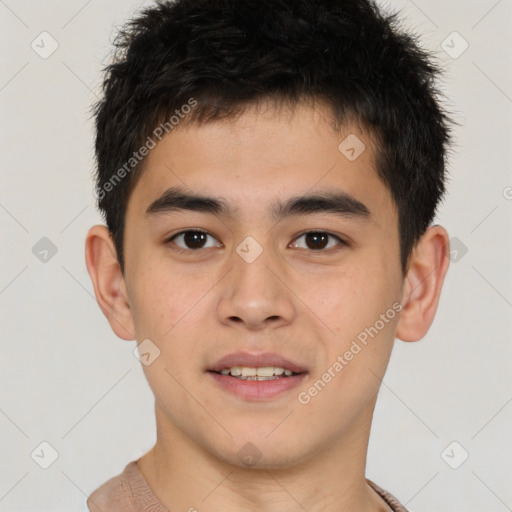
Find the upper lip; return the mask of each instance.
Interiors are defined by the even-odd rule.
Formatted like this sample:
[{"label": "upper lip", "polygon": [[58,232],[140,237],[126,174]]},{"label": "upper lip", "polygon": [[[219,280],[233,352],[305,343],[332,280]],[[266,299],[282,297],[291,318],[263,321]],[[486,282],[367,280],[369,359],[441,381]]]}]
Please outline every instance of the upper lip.
[{"label": "upper lip", "polygon": [[252,367],[256,368],[261,367],[278,367],[290,370],[295,373],[303,373],[307,371],[303,366],[278,354],[269,352],[261,353],[236,352],[227,355],[218,360],[214,365],[209,368],[209,371],[218,372],[226,368],[239,367]]}]

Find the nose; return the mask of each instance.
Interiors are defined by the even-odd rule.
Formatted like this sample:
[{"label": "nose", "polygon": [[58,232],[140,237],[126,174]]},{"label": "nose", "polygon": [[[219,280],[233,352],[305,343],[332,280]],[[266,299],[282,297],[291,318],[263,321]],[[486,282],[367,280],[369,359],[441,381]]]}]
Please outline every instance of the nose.
[{"label": "nose", "polygon": [[253,331],[258,331],[267,328],[276,328],[290,324],[296,316],[293,291],[286,285],[286,275],[284,271],[272,257],[270,250],[265,250],[256,260],[249,263],[236,253],[233,254],[232,264],[232,270],[220,284],[221,288],[221,293],[217,308],[218,319],[222,324],[233,326],[241,326]]}]

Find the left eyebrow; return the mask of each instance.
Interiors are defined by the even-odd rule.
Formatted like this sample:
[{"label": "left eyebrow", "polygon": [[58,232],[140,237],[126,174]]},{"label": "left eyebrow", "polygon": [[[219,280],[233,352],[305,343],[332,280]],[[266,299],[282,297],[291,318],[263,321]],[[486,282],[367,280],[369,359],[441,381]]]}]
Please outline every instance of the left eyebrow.
[{"label": "left eyebrow", "polygon": [[320,213],[331,213],[345,217],[351,217],[369,220],[371,216],[370,210],[366,205],[347,193],[342,191],[337,191],[333,192],[326,192],[303,196],[294,197],[289,199],[283,203],[279,202],[274,203],[271,207],[272,216],[277,222],[286,217],[293,215]]},{"label": "left eyebrow", "polygon": [[[270,207],[270,215],[276,222],[290,216],[320,213],[331,213],[345,217],[351,217],[369,220],[371,216],[369,208],[351,195],[343,191],[327,191],[309,195],[292,197],[283,202],[275,201]],[[146,215],[153,215],[181,210],[185,210],[216,215],[222,215],[234,217],[236,213],[236,209],[230,207],[223,199],[188,193],[180,187],[172,187],[167,190],[158,198],[150,204],[146,210]]]}]

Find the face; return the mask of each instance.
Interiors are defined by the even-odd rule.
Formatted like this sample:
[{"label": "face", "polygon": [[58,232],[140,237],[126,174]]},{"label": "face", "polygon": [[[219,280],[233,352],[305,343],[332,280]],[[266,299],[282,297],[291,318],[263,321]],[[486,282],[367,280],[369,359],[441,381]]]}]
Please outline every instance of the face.
[{"label": "face", "polygon": [[[181,432],[196,445],[219,459],[241,466],[255,461],[262,467],[284,467],[321,454],[353,437],[356,429],[367,422],[392,349],[404,283],[400,265],[397,212],[388,190],[378,177],[374,162],[375,150],[368,134],[352,126],[336,131],[326,122],[328,111],[300,105],[293,113],[271,109],[247,111],[235,121],[218,121],[199,126],[183,126],[168,135],[148,155],[143,172],[128,202],[125,236],[125,284],[137,342],[147,339],[155,360],[143,368],[156,399],[159,432]],[[259,381],[253,368],[265,368],[255,372],[268,377]],[[275,367],[294,371],[290,377]],[[248,379],[235,377],[240,370]]]}]

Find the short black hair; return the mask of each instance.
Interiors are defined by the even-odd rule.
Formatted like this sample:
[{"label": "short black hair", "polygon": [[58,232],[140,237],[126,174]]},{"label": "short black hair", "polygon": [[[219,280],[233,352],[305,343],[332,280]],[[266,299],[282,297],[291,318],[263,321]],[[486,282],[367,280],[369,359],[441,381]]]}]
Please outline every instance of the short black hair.
[{"label": "short black hair", "polygon": [[376,163],[378,175],[390,191],[398,209],[402,271],[405,275],[411,250],[433,220],[436,209],[445,192],[446,156],[450,141],[450,120],[442,105],[436,83],[440,70],[433,55],[422,48],[416,37],[401,29],[396,13],[382,13],[373,0],[177,0],[157,2],[137,15],[120,30],[114,42],[115,50],[112,62],[104,70],[103,97],[94,107],[96,126],[96,188],[98,205],[114,242],[120,267],[124,274],[123,239],[128,198],[143,170],[144,155],[180,121],[202,123],[241,115],[247,107],[271,100],[293,106],[305,101],[321,101],[331,108],[335,128],[357,122],[377,141]]}]

